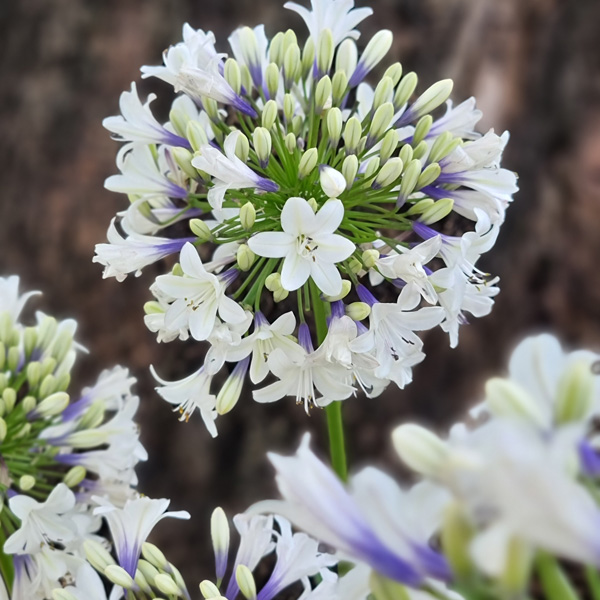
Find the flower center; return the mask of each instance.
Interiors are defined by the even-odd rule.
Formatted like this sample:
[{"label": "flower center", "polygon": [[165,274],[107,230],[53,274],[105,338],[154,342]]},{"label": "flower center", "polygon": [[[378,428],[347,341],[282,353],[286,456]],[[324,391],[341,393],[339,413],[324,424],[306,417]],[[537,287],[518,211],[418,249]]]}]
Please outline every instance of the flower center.
[{"label": "flower center", "polygon": [[312,253],[318,249],[318,244],[310,237],[304,234],[300,234],[296,241],[296,246],[298,254],[304,258],[312,258],[313,262],[316,260]]}]

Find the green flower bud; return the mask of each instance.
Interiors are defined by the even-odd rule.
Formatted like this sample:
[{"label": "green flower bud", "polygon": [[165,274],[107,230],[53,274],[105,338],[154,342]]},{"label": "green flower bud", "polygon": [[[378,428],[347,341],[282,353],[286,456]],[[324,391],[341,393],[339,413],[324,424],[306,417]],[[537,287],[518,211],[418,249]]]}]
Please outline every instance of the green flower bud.
[{"label": "green flower bud", "polygon": [[8,349],[7,358],[7,366],[9,371],[15,372],[17,369],[20,361],[21,353],[19,347],[13,346]]},{"label": "green flower bud", "polygon": [[373,248],[366,250],[362,253],[362,260],[364,264],[365,268],[369,269],[374,267],[376,263],[380,256],[379,250]]},{"label": "green flower bud", "polygon": [[196,179],[198,175],[198,171],[193,167],[192,162],[193,156],[191,152],[185,148],[179,147],[171,148],[171,152],[175,161],[185,174],[192,179]]},{"label": "green flower bud", "polygon": [[329,29],[324,29],[321,33],[318,41],[317,58],[317,67],[320,74],[328,74],[332,65],[335,49],[334,41],[332,31]]},{"label": "green flower bud", "polygon": [[16,396],[17,398],[16,391],[12,388],[6,388],[3,392],[2,396],[5,406],[6,410],[6,414],[10,414],[14,408],[16,401]]},{"label": "green flower bud", "polygon": [[0,370],[4,369],[5,364],[6,360],[6,347],[4,343],[0,341]]},{"label": "green flower bud", "polygon": [[391,103],[393,98],[394,90],[394,84],[391,78],[387,77],[383,77],[378,84],[376,88],[374,93],[373,104],[373,109],[376,109],[386,103]]},{"label": "green flower bud", "polygon": [[287,29],[284,35],[283,42],[283,57],[290,46],[298,45],[297,37],[295,31],[291,29]]},{"label": "green flower bud", "polygon": [[414,159],[409,162],[404,171],[401,183],[400,195],[407,198],[414,190],[422,170],[422,166],[420,160]]},{"label": "green flower bud", "polygon": [[332,79],[332,103],[335,105],[340,105],[347,93],[348,89],[348,77],[344,70],[337,70]]},{"label": "green flower bud", "polygon": [[273,38],[269,46],[269,59],[271,63],[275,63],[279,70],[283,63],[284,49],[284,32],[278,32]]},{"label": "green flower bud", "polygon": [[155,578],[159,573],[159,572],[154,566],[144,559],[140,559],[138,562],[138,570],[139,572],[147,582],[153,582]]},{"label": "green flower bud", "polygon": [[63,477],[63,481],[69,488],[73,488],[83,481],[85,478],[87,473],[85,467],[78,465],[71,468]]},{"label": "green flower bud", "polygon": [[311,197],[307,202],[315,214],[318,210],[318,203],[317,203],[315,198],[313,197]]},{"label": "green flower bud", "polygon": [[268,164],[270,157],[272,146],[272,141],[270,131],[263,127],[256,127],[252,133],[253,139],[253,145],[260,164],[262,168],[266,168]]},{"label": "green flower bud", "polygon": [[410,209],[406,212],[406,216],[419,215],[430,208],[434,206],[434,200],[430,198],[426,198],[418,201],[413,204]]},{"label": "green flower bud", "polygon": [[255,600],[256,596],[256,585],[251,571],[246,565],[240,564],[237,568],[235,573],[236,581],[243,596],[248,600]]},{"label": "green flower bud", "polygon": [[23,409],[26,414],[30,412],[35,409],[37,402],[36,398],[32,396],[29,395],[24,398],[23,399],[21,404],[22,404]]},{"label": "green flower bud", "polygon": [[30,357],[37,343],[37,330],[34,326],[25,328],[23,339],[24,339],[24,348],[26,356]]},{"label": "green flower bud", "polygon": [[402,66],[398,61],[388,67],[384,73],[384,77],[388,77],[391,78],[394,86],[397,86],[401,78],[403,70]]},{"label": "green flower bud", "polygon": [[212,233],[208,225],[203,220],[198,218],[194,218],[189,221],[189,226],[192,233],[197,237],[199,242],[206,242],[212,239]]},{"label": "green flower bud", "polygon": [[588,416],[594,401],[594,376],[589,361],[581,359],[570,363],[561,375],[559,380],[556,401],[556,418],[559,423],[580,422]]},{"label": "green flower bud", "polygon": [[69,405],[70,399],[69,395],[65,392],[55,392],[42,400],[38,405],[36,411],[39,414],[44,417],[56,416],[62,413],[66,408]]},{"label": "green flower bud", "polygon": [[247,92],[247,93],[251,93],[253,86],[253,81],[252,76],[247,65],[239,65],[240,69],[241,85]]},{"label": "green flower bud", "polygon": [[403,164],[400,158],[394,157],[385,163],[377,175],[372,185],[376,188],[386,187],[395,183],[401,176],[403,168]]},{"label": "green flower bud", "polygon": [[165,573],[159,573],[154,579],[153,585],[161,592],[167,595],[180,596],[181,594],[181,590],[179,587],[171,577],[171,576]]},{"label": "green flower bud", "polygon": [[[280,67],[275,62],[271,62],[267,67],[265,71],[265,79],[269,96],[272,98],[276,97],[279,86],[280,78]],[[272,48],[273,43],[271,43]]]},{"label": "green flower bud", "polygon": [[283,106],[284,115],[286,122],[290,123],[293,119],[295,113],[296,101],[294,97],[288,93],[284,95]]},{"label": "green flower bud", "polygon": [[313,39],[309,36],[304,46],[302,54],[302,75],[304,78],[308,77],[311,72],[313,68],[315,56],[315,44]]},{"label": "green flower bud", "polygon": [[113,583],[126,589],[130,589],[134,587],[134,581],[132,577],[121,567],[115,564],[113,564],[105,568],[103,572],[106,578]]},{"label": "green flower bud", "polygon": [[256,216],[256,210],[254,206],[251,202],[247,202],[240,208],[240,212],[239,216],[242,227],[246,230],[251,230],[255,222]]},{"label": "green flower bud", "polygon": [[298,178],[303,179],[312,173],[315,168],[317,164],[318,156],[318,150],[315,148],[309,148],[303,155],[300,160],[298,168]]},{"label": "green flower bud", "polygon": [[57,322],[55,318],[50,316],[44,316],[41,323],[38,327],[38,346],[42,349],[46,349],[55,336],[58,328]]},{"label": "green flower bud", "polygon": [[286,299],[289,295],[289,291],[281,287],[277,290],[273,292],[273,297],[275,302],[278,303]]},{"label": "green flower bud", "polygon": [[297,139],[293,132],[289,132],[286,136],[284,141],[286,148],[290,154],[293,154],[297,148]]},{"label": "green flower bud", "polygon": [[161,550],[155,545],[147,542],[142,545],[142,556],[151,564],[155,567],[160,570],[165,570],[168,566],[168,562],[165,556]]},{"label": "green flower bud", "polygon": [[36,483],[36,478],[30,475],[22,475],[19,480],[19,486],[22,491],[26,492],[34,488]]},{"label": "green flower bud", "polygon": [[471,542],[474,534],[474,530],[463,511],[459,503],[455,502],[447,506],[444,512],[442,523],[440,538],[444,556],[447,558],[454,573],[460,579],[468,577],[473,568],[470,551]]},{"label": "green flower bud", "polygon": [[496,416],[522,419],[535,425],[536,427],[543,428],[547,426],[547,416],[537,400],[531,396],[525,389],[515,382],[505,379],[496,377],[487,381],[485,386],[486,398],[486,404],[489,410]]},{"label": "green flower bud", "polygon": [[28,364],[26,368],[26,374],[28,383],[30,388],[35,388],[38,384],[40,380],[42,368],[40,363],[37,360]]},{"label": "green flower bud", "polygon": [[281,289],[281,277],[280,273],[272,273],[266,278],[265,282],[265,286],[269,291],[274,292]]},{"label": "green flower bud", "polygon": [[454,204],[454,200],[450,198],[444,198],[434,202],[433,206],[426,209],[422,214],[419,220],[428,226],[441,220],[447,216],[452,212]]},{"label": "green flower bud", "polygon": [[147,315],[154,314],[160,314],[165,312],[163,307],[156,301],[147,301],[143,306],[144,313]]},{"label": "green flower bud", "polygon": [[199,584],[200,591],[202,595],[206,600],[210,600],[221,596],[220,592],[217,586],[212,582],[208,580],[204,580]]},{"label": "green flower bud", "polygon": [[66,391],[70,384],[71,378],[70,373],[63,372],[59,374],[56,380],[56,391]]},{"label": "green flower bud", "polygon": [[533,558],[533,550],[530,543],[516,537],[512,537],[508,544],[505,569],[500,578],[500,585],[507,591],[512,593],[511,596],[516,597],[522,592],[529,583]]},{"label": "green flower bud", "polygon": [[394,108],[392,103],[385,103],[376,110],[371,123],[371,126],[369,130],[369,142],[372,144],[380,140],[390,127],[392,125],[392,121],[394,114]]},{"label": "green flower bud", "polygon": [[430,477],[435,477],[439,471],[448,453],[447,445],[438,436],[426,429],[416,424],[405,424],[396,428],[392,433],[392,440],[395,450],[406,465],[418,473]]},{"label": "green flower bud", "polygon": [[343,137],[346,151],[347,154],[354,154],[357,152],[362,134],[362,125],[357,117],[351,117],[347,122],[343,133]]},{"label": "green flower bud", "polygon": [[391,31],[387,30],[380,30],[373,36],[362,53],[360,61],[370,72],[385,56],[391,47],[393,40],[393,35]]},{"label": "green flower bud", "polygon": [[351,318],[355,321],[361,321],[365,319],[370,315],[371,309],[369,305],[363,302],[353,302],[346,306],[345,312],[347,316]]},{"label": "green flower bud", "polygon": [[399,135],[396,129],[389,129],[385,135],[381,143],[380,152],[380,158],[383,164],[391,157],[396,150],[398,146],[399,140]]},{"label": "green flower bud", "polygon": [[413,158],[420,160],[424,158],[428,151],[428,143],[424,140],[416,145],[413,145]]},{"label": "green flower bud", "polygon": [[3,311],[0,315],[0,341],[1,341],[8,345],[10,343],[10,339],[12,335],[13,329],[13,323],[11,315],[7,311]]},{"label": "green flower bud", "polygon": [[299,137],[301,132],[304,121],[304,120],[302,116],[298,114],[293,117],[292,122],[292,132],[298,137]]},{"label": "green flower bud", "polygon": [[30,423],[26,423],[13,435],[13,439],[16,439],[26,437],[31,433],[31,425]]},{"label": "green flower bud", "polygon": [[96,400],[86,410],[79,421],[78,428],[81,429],[93,429],[99,426],[103,422],[105,414],[105,403],[101,400]]},{"label": "green flower bud", "polygon": [[323,299],[328,302],[334,302],[342,299],[348,295],[351,290],[352,286],[351,281],[344,279],[342,282],[342,290],[339,294],[335,296],[331,296],[323,295]]},{"label": "green flower bud", "polygon": [[190,119],[188,112],[184,109],[181,103],[175,102],[169,113],[169,120],[172,124],[177,134],[182,137],[187,137],[187,125]]},{"label": "green flower bud", "polygon": [[202,95],[202,104],[205,111],[213,123],[219,123],[221,119],[219,112],[219,108],[218,103],[213,99]]},{"label": "green flower bud", "polygon": [[380,168],[380,160],[378,156],[373,156],[369,161],[366,168],[365,173],[365,180],[371,179]]},{"label": "green flower bud", "polygon": [[336,57],[336,72],[344,72],[347,79],[350,79],[356,68],[358,60],[358,50],[355,41],[350,38],[347,38],[339,45]]},{"label": "green flower bud", "polygon": [[278,110],[277,103],[273,100],[269,100],[264,106],[262,112],[262,126],[268,130],[272,128],[276,121],[278,117]]},{"label": "green flower bud", "polygon": [[225,79],[230,86],[236,94],[239,94],[241,90],[241,75],[240,68],[237,62],[234,58],[228,58],[225,63],[224,70],[224,75]]},{"label": "green flower bud", "polygon": [[441,173],[441,166],[437,163],[432,163],[426,166],[420,175],[416,185],[416,189],[420,189],[431,184],[438,178]]},{"label": "green flower bud", "polygon": [[399,157],[403,162],[404,165],[408,165],[408,164],[413,158],[413,147],[409,144],[404,144],[401,149],[399,153]]},{"label": "green flower bud", "polygon": [[435,83],[431,86],[414,102],[410,108],[411,112],[415,114],[415,119],[427,114],[434,110],[444,103],[449,97],[453,88],[453,82],[450,78]]},{"label": "green flower bud", "polygon": [[345,158],[342,167],[342,173],[346,180],[346,188],[350,189],[354,183],[357,175],[359,166],[358,159],[355,155],[350,155]]},{"label": "green flower bud", "polygon": [[240,244],[236,253],[236,258],[238,266],[241,271],[247,271],[251,268],[255,261],[256,257],[255,253],[249,248],[247,244]]},{"label": "green flower bud", "polygon": [[315,93],[315,110],[316,114],[320,114],[325,109],[331,107],[331,102],[332,86],[330,77],[326,75],[319,80],[316,86]]},{"label": "green flower bud", "polygon": [[186,137],[189,141],[192,148],[195,152],[199,151],[202,146],[208,144],[208,137],[202,124],[199,121],[191,120],[187,123],[186,130]]},{"label": "green flower bud", "polygon": [[415,130],[413,136],[413,145],[416,145],[425,139],[431,128],[433,122],[433,118],[429,115],[425,115],[420,119],[415,127]]},{"label": "green flower bud", "polygon": [[461,143],[461,139],[455,136],[447,130],[436,138],[431,147],[428,158],[428,162],[438,162],[447,156],[457,148]]},{"label": "green flower bud", "polygon": [[115,561],[110,554],[99,542],[88,539],[83,543],[83,547],[86,559],[95,569],[101,573],[103,573],[108,566],[115,565]]},{"label": "green flower bud", "polygon": [[360,261],[355,257],[351,257],[348,261],[348,265],[351,271],[356,274],[360,273],[363,269],[363,267]]},{"label": "green flower bud", "polygon": [[400,110],[408,101],[414,92],[418,82],[418,76],[413,72],[408,72],[401,80],[396,89],[393,102],[396,111]]},{"label": "green flower bud", "polygon": [[237,138],[235,152],[235,154],[241,161],[246,162],[248,159],[250,147],[248,139],[245,134],[241,133]]},{"label": "green flower bud", "polygon": [[302,70],[301,59],[301,54],[299,46],[296,44],[292,44],[286,49],[283,64],[284,78],[286,89],[290,89],[294,82],[295,82],[300,78]]},{"label": "green flower bud", "polygon": [[149,582],[145,577],[141,570],[140,571],[139,566],[136,570],[134,580],[135,583],[140,590],[142,592],[146,594],[152,594],[152,589]]},{"label": "green flower bud", "polygon": [[330,145],[335,148],[338,144],[341,137],[343,122],[342,114],[340,108],[334,107],[328,111],[326,120],[327,126],[328,137]]},{"label": "green flower bud", "polygon": [[6,437],[7,433],[7,426],[6,422],[4,418],[0,417],[0,443],[2,443]]}]

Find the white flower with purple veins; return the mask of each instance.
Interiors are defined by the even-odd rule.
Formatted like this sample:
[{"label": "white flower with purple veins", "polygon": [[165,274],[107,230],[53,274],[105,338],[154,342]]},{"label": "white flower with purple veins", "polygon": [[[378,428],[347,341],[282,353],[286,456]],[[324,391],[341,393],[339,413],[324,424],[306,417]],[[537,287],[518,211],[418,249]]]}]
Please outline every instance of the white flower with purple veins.
[{"label": "white flower with purple veins", "polygon": [[248,68],[255,86],[259,89],[262,89],[263,83],[263,74],[265,69],[269,63],[267,52],[269,41],[265,33],[265,29],[264,25],[258,25],[253,29],[246,27],[241,27],[237,29],[229,36],[228,40],[235,58],[240,65],[244,65]]},{"label": "white flower with purple veins", "polygon": [[143,268],[160,260],[172,254],[180,252],[185,243],[195,241],[193,237],[177,239],[162,238],[132,233],[125,238],[119,233],[113,218],[107,232],[108,244],[96,244],[93,261],[102,264],[105,268],[103,274],[103,278],[114,277],[119,281],[123,281],[129,273],[135,273],[136,277],[141,275]]},{"label": "white flower with purple veins", "polygon": [[3,549],[6,554],[29,554],[40,551],[43,546],[50,544],[63,544],[74,538],[76,534],[76,529],[69,515],[75,506],[75,494],[63,483],[59,483],[50,493],[44,502],[39,502],[26,495],[16,495],[9,499],[8,505],[13,514],[21,521],[21,526],[5,541]]},{"label": "white flower with purple veins", "polygon": [[109,117],[103,120],[103,126],[116,135],[123,141],[166,144],[172,146],[179,146],[190,149],[190,144],[188,140],[168,130],[157,121],[150,110],[150,103],[157,98],[155,94],[150,94],[145,104],[141,102],[138,95],[135,82],[131,82],[131,92],[122,92],[119,103],[122,116]]},{"label": "white flower with purple veins", "polygon": [[226,191],[232,189],[254,188],[266,192],[275,192],[280,188],[272,181],[260,176],[246,165],[235,153],[236,145],[241,132],[235,131],[228,135],[223,145],[224,153],[210,145],[204,145],[192,161],[192,165],[198,169],[204,171],[213,177],[213,184],[208,192],[208,201],[215,210],[221,210]]},{"label": "white flower with purple veins", "polygon": [[146,497],[142,497],[127,501],[123,508],[118,508],[105,498],[94,496],[93,501],[99,506],[94,509],[94,514],[105,518],[111,533],[120,566],[131,576],[135,577],[136,570],[142,547],[151,531],[159,521],[165,518],[190,519],[188,511],[176,511],[166,512],[171,500],[165,499],[153,499]]},{"label": "white flower with purple veins", "polygon": [[181,420],[188,420],[197,408],[211,436],[216,437],[217,433],[215,422],[217,416],[216,409],[216,398],[210,391],[213,376],[202,367],[197,371],[180,380],[169,382],[159,377],[152,366],[151,371],[154,377],[162,386],[155,388],[162,398],[171,404],[175,405],[175,410],[181,414]]},{"label": "white flower with purple veins", "polygon": [[329,200],[315,213],[308,202],[304,198],[292,197],[287,200],[281,213],[281,222],[282,232],[267,232],[259,233],[249,239],[248,244],[252,251],[260,256],[285,259],[281,273],[281,283],[284,289],[291,291],[299,289],[310,277],[324,294],[334,296],[340,293],[342,288],[342,279],[336,264],[350,258],[356,247],[350,240],[341,235],[335,233],[344,218],[344,206],[340,200]]},{"label": "white flower with purple veins", "polygon": [[367,468],[353,478],[347,490],[337,476],[313,454],[309,447],[310,437],[306,434],[295,456],[287,457],[269,453],[269,458],[275,467],[277,484],[283,500],[262,501],[250,508],[250,512],[272,512],[286,517],[295,526],[336,550],[340,559],[367,565],[385,577],[410,586],[419,586],[426,577],[449,578],[450,571],[445,559],[430,547],[429,542],[440,523],[443,509],[450,495],[432,484],[420,484],[407,491],[402,490],[390,477],[374,468]]},{"label": "white flower with purple veins", "polygon": [[331,30],[335,46],[339,45],[344,39],[349,37],[356,40],[360,37],[360,32],[354,28],[366,18],[373,14],[372,8],[354,8],[354,0],[311,0],[312,11],[294,2],[288,2],[283,6],[301,15],[314,42],[318,43],[320,35],[325,29]]},{"label": "white flower with purple veins", "polygon": [[214,329],[217,313],[223,321],[233,324],[243,323],[246,319],[246,314],[243,308],[224,293],[231,279],[227,274],[218,276],[206,271],[198,253],[192,244],[186,243],[181,251],[180,264],[184,276],[164,275],[157,277],[155,285],[160,292],[174,300],[165,314],[165,329],[177,332],[187,325],[193,338],[200,341],[208,339]]}]

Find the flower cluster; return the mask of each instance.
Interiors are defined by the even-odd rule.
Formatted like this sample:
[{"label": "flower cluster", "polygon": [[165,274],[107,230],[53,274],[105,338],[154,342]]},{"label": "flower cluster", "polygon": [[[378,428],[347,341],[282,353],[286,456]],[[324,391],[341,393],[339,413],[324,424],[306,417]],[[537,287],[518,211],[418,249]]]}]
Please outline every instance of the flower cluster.
[{"label": "flower cluster", "polygon": [[526,598],[534,577],[548,599],[581,597],[559,560],[570,561],[570,571],[579,581],[584,571],[592,597],[597,597],[600,561],[600,460],[596,422],[600,411],[599,355],[584,351],[565,354],[556,339],[548,334],[523,340],[511,358],[508,377],[488,380],[485,401],[472,411],[478,421],[469,428],[462,423],[453,426],[446,441],[419,425],[405,423],[391,435],[398,454],[421,478],[411,487],[402,487],[380,470],[368,467],[353,477],[349,490],[309,449],[307,437],[294,457],[271,456],[283,500],[262,502],[252,507],[250,514],[274,511],[289,518],[296,525],[338,551],[338,558],[352,561],[362,577],[362,599],[370,592],[378,598],[405,598],[416,592],[419,598],[464,598]]},{"label": "flower cluster", "polygon": [[[180,257],[169,273],[158,276],[151,288],[155,300],[146,304],[146,325],[163,341],[191,338],[211,344],[204,366],[181,382],[160,381],[159,393],[188,419],[197,407],[212,434],[216,436],[215,417],[234,408],[247,373],[255,385],[272,373],[274,382],[254,392],[257,402],[271,402],[290,395],[308,409],[351,397],[360,388],[372,398],[392,382],[401,388],[411,381],[411,369],[425,357],[419,332],[441,325],[456,346],[460,324],[490,312],[498,282],[475,267],[479,257],[493,247],[517,182],[515,174],[499,166],[508,135],[474,131],[481,114],[472,98],[454,107],[449,100],[452,81],[439,81],[416,96],[417,75],[391,63],[373,88],[364,81],[391,49],[392,32],[378,31],[359,54],[355,27],[373,11],[354,7],[353,0],[312,0],[312,11],[291,1],[284,6],[300,14],[310,34],[302,45],[292,29],[267,38],[263,26],[237,28],[229,38],[232,57],[217,51],[213,34],[184,25],[183,40],[165,51],[162,66],[142,67],[143,77],[160,78],[178,92],[164,125],[151,111],[152,95],[143,103],[134,84],[120,99],[121,116],[107,118],[103,124],[124,144],[116,157],[120,174],[107,178],[107,189],[128,194],[130,204],[110,225],[107,244],[97,244],[95,260],[105,266],[104,276],[121,280],[166,257]],[[227,362],[236,365],[218,394],[212,394],[212,380]],[[273,304],[284,301],[292,292],[294,309],[273,314]]]},{"label": "flower cluster", "polygon": [[[0,278],[0,468],[0,597],[15,600],[39,600],[50,598],[53,589],[68,585],[89,585],[89,567],[85,558],[85,546],[92,539],[108,548],[108,541],[98,535],[102,523],[99,513],[131,506],[136,514],[144,503],[159,503],[155,518],[165,510],[164,501],[137,499],[135,465],[147,455],[139,440],[138,428],[133,419],[140,400],[130,392],[135,381],[122,366],[103,372],[93,386],[85,388],[80,395],[72,397],[68,391],[71,371],[78,352],[85,350],[73,340],[77,324],[72,320],[60,321],[37,311],[34,325],[27,326],[21,322],[20,315],[25,303],[35,292],[19,295],[19,277]],[[129,535],[127,541],[118,547],[133,555],[140,550],[130,546]],[[83,595],[85,599],[97,596]]]}]

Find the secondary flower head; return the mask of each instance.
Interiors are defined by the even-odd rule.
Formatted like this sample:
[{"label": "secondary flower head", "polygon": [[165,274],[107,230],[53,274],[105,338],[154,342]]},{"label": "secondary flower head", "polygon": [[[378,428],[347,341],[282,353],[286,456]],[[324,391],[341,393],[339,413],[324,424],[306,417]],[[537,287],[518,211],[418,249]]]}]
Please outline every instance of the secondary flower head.
[{"label": "secondary flower head", "polygon": [[[479,134],[473,129],[481,116],[472,99],[443,111],[453,83],[445,79],[416,94],[418,78],[396,62],[380,70],[380,79],[366,82],[392,48],[393,34],[386,30],[376,33],[359,52],[357,26],[373,12],[368,8],[355,8],[353,0],[311,0],[310,8],[291,1],[284,5],[301,16],[308,31],[299,35],[290,30],[269,35],[264,26],[237,28],[228,39],[232,56],[225,54],[212,33],[184,25],[182,40],[164,52],[162,66],[142,67],[143,77],[156,77],[172,85],[175,97],[167,124],[154,119],[148,102],[138,97],[135,85],[121,97],[122,116],[108,119],[105,126],[126,141],[116,160],[121,173],[107,179],[106,188],[128,194],[132,204],[109,231],[109,244],[98,244],[96,261],[105,265],[105,276],[124,277],[160,260],[180,260],[150,288],[156,299],[146,304],[146,324],[163,341],[191,338],[221,345],[204,372],[211,377],[224,362],[237,363],[252,354],[251,379],[260,383],[270,371],[280,378],[285,361],[269,355],[287,344],[286,359],[297,370],[340,369],[344,393],[319,388],[322,377],[305,386],[285,386],[256,394],[257,401],[291,395],[309,407],[316,398],[345,399],[361,386],[375,396],[391,381],[402,387],[411,380],[411,368],[425,357],[422,340],[414,333],[439,326],[449,333],[452,347],[458,342],[459,325],[490,312],[497,287],[474,263],[493,246],[516,185],[516,175],[499,165],[509,135]],[[319,351],[336,310],[357,322],[349,363],[334,363],[331,351]],[[273,303],[288,303],[296,322],[281,335],[264,329]],[[317,336],[308,349],[297,341],[303,323]],[[225,327],[237,341],[227,347]],[[203,397],[210,398],[209,381]]]}]

